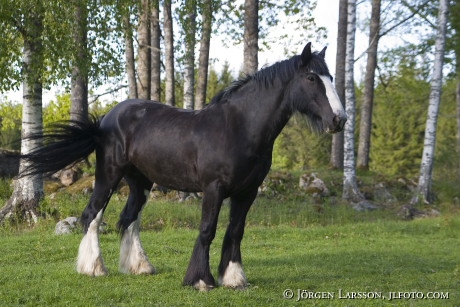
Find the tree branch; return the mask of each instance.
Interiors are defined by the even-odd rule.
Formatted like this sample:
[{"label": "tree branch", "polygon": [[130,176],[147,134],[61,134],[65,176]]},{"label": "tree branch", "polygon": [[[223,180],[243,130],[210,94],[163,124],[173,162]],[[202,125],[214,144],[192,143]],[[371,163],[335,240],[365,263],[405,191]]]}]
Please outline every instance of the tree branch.
[{"label": "tree branch", "polygon": [[91,101],[90,99],[89,104],[91,104],[95,102],[101,97],[106,95],[111,94],[120,90],[124,88],[128,87],[128,85],[121,85],[115,88],[110,89],[107,91],[100,94],[92,95],[91,97]]}]

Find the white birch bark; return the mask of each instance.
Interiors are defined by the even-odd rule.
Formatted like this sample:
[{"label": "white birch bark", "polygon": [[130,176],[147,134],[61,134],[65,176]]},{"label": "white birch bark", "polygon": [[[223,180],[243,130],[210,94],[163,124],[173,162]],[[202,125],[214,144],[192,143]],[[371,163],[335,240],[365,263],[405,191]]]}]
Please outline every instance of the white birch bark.
[{"label": "white birch bark", "polygon": [[161,34],[159,14],[160,14],[159,4],[159,0],[155,0],[157,1],[152,1],[151,14],[151,46],[151,76],[150,99],[156,101],[161,101],[161,52],[160,48]]},{"label": "white birch bark", "polygon": [[174,58],[174,47],[173,26],[171,6],[171,0],[163,0],[164,26],[164,33],[165,55],[165,102],[167,105],[174,106],[175,104],[175,93]]},{"label": "white birch bark", "polygon": [[194,89],[195,85],[194,70],[195,59],[194,52],[196,40],[195,38],[196,26],[196,4],[195,0],[186,0],[186,15],[185,22],[184,26],[186,35],[185,36],[185,50],[184,73],[184,94],[183,109],[194,109]]},{"label": "white birch bark", "polygon": [[[41,17],[32,13],[29,17],[31,20],[31,26],[28,32],[23,34],[24,39],[23,58],[23,102],[21,154],[27,154],[34,148],[41,144],[41,140],[30,140],[26,138],[33,134],[38,134],[42,133],[42,87],[40,74],[42,45],[41,36],[43,28]],[[43,184],[41,175],[31,175],[22,177],[14,182],[14,187],[12,195],[6,204],[0,211],[0,221],[13,217],[24,219],[30,223],[36,223],[38,219],[38,207],[39,201],[43,195]],[[29,168],[28,164],[25,160],[21,160],[19,169],[20,173]]]},{"label": "white birch bark", "polygon": [[426,123],[424,143],[418,186],[414,195],[411,201],[412,205],[422,201],[429,204],[433,202],[432,183],[432,173],[436,140],[437,121],[439,110],[442,85],[442,73],[445,49],[445,42],[448,11],[448,0],[440,0],[439,4],[438,21],[438,25],[435,43],[435,56],[432,76],[427,119]]},{"label": "white birch bark", "polygon": [[141,0],[141,10],[138,29],[138,83],[138,99],[150,99],[150,87],[151,83],[150,76],[151,63],[150,48],[150,0]]},{"label": "white birch bark", "polygon": [[354,73],[354,51],[355,43],[356,21],[356,0],[348,0],[347,33],[346,46],[345,81],[345,103],[347,116],[347,120],[344,131],[344,170],[343,193],[342,198],[350,201],[357,202],[364,198],[358,189],[357,184],[355,166],[354,134],[355,118],[356,109],[355,104]]},{"label": "white birch bark", "polygon": [[258,68],[258,26],[258,16],[259,4],[258,0],[245,0],[244,5],[244,38],[243,36],[244,44],[244,54],[243,73],[248,75],[256,72]]},{"label": "white birch bark", "polygon": [[137,99],[138,97],[137,83],[136,78],[135,61],[133,39],[133,35],[132,26],[130,20],[130,15],[129,8],[122,18],[123,20],[125,44],[125,54],[126,68],[128,84],[128,99]]}]

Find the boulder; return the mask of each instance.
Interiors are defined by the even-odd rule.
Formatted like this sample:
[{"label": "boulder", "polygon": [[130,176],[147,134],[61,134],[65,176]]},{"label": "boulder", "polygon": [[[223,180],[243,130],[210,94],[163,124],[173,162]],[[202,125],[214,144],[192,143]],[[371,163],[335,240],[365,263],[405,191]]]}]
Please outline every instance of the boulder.
[{"label": "boulder", "polygon": [[363,200],[361,201],[352,205],[352,206],[354,210],[359,212],[375,210],[378,209],[378,206],[374,204],[367,200]]},{"label": "boulder", "polygon": [[309,194],[310,194],[315,197],[322,196],[320,197],[330,196],[330,192],[329,190],[322,179],[318,178],[316,174],[314,173],[310,173],[312,174],[304,174],[300,177],[299,182],[299,188]]},{"label": "boulder", "polygon": [[55,234],[57,235],[70,234],[79,226],[78,219],[77,217],[69,217],[65,219],[60,221],[56,224],[55,230]]},{"label": "boulder", "polygon": [[77,169],[71,168],[67,168],[69,169],[65,169],[60,172],[59,179],[62,184],[67,187],[71,185],[76,182],[79,178],[80,177],[80,173]]}]

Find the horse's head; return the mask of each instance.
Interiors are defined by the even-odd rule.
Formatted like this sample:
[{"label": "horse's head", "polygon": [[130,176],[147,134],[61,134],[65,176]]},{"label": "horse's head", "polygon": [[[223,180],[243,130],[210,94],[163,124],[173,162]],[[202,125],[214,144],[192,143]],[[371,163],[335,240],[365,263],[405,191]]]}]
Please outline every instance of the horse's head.
[{"label": "horse's head", "polygon": [[320,131],[324,131],[328,133],[335,133],[343,130],[347,117],[341,102],[332,83],[332,79],[324,59],[326,48],[319,52],[312,53],[311,48],[311,43],[308,43],[300,56],[300,66],[297,74],[293,81],[290,94],[293,104],[295,110],[308,116],[312,123]]}]

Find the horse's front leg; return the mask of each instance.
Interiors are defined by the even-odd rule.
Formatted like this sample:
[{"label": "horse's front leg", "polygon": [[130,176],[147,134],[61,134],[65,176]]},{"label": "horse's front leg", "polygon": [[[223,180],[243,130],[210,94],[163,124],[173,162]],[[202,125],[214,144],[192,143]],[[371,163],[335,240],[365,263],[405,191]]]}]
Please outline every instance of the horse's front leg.
[{"label": "horse's front leg", "polygon": [[252,191],[244,195],[234,196],[231,197],[231,201],[230,222],[225,235],[222,247],[222,256],[219,268],[219,284],[226,287],[237,289],[242,289],[246,288],[248,284],[246,276],[243,270],[240,247],[244,232],[246,217],[249,210],[257,194],[257,188]]},{"label": "horse's front leg", "polygon": [[215,287],[215,280],[211,273],[209,263],[209,252],[211,243],[215,236],[218,218],[219,213],[223,199],[222,190],[219,183],[213,183],[205,190],[202,203],[202,216],[200,228],[200,233],[196,241],[191,258],[183,283],[185,285],[193,286],[196,289],[202,291],[208,291]]}]

